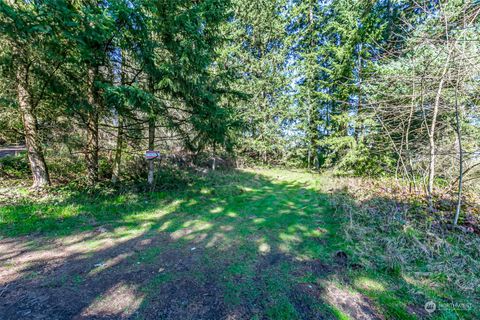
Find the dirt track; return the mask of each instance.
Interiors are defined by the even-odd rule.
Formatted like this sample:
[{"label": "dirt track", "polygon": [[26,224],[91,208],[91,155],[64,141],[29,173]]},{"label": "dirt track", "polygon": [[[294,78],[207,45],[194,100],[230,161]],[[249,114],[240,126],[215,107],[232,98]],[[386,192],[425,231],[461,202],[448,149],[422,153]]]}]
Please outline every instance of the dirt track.
[{"label": "dirt track", "polygon": [[[172,239],[166,234],[160,234],[153,237],[142,235],[117,240],[102,230],[77,235],[58,240],[27,237],[0,240],[0,319],[145,319],[250,319],[257,313],[262,302],[272,298],[264,275],[278,272],[281,265],[287,263],[295,265],[295,276],[312,273],[321,278],[327,277],[342,269],[342,261],[337,265],[325,265],[319,261],[297,262],[280,252],[258,257],[253,284],[257,288],[258,296],[244,298],[233,306],[226,303],[223,289],[226,282],[233,281],[240,285],[245,279],[236,276],[232,279],[226,279],[220,276],[231,263],[228,253],[202,248],[193,250],[189,247],[172,249]],[[330,304],[337,304],[355,319],[381,319],[368,299],[360,295],[355,295],[331,285],[326,286],[299,284],[290,289],[290,297],[302,319],[330,319],[324,313],[313,307],[316,302],[323,300]],[[89,248],[84,244],[93,239],[98,240],[96,249]],[[205,264],[206,256],[217,259],[214,264]],[[158,255],[144,255],[153,248],[158,248]]]}]

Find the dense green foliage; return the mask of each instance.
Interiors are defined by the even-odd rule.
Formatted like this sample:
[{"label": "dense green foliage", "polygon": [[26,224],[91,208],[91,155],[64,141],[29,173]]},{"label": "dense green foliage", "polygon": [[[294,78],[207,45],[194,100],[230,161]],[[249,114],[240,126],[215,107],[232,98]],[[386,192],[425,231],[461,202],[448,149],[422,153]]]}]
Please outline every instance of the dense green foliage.
[{"label": "dense green foliage", "polygon": [[394,175],[406,177],[416,190],[425,189],[431,199],[434,185],[438,182],[456,184],[465,172],[471,181],[477,177],[479,122],[478,114],[479,44],[478,2],[459,0],[444,2],[398,0],[356,1],[269,0],[257,3],[243,0],[224,1],[150,0],[74,1],[53,0],[40,2],[3,1],[0,8],[1,47],[0,138],[3,143],[26,141],[35,186],[48,183],[48,168],[52,153],[80,161],[78,154],[85,154],[86,179],[92,184],[111,175],[114,182],[126,177],[125,168],[140,162],[140,152],[153,147],[190,164],[205,156],[235,158],[244,162],[305,167],[318,170],[332,167],[337,173],[361,175]]},{"label": "dense green foliage", "polygon": [[39,146],[47,142],[47,149],[66,146],[72,151],[83,150],[92,182],[98,180],[99,151],[110,139],[102,139],[99,135],[110,134],[107,128],[118,127],[117,143],[125,135],[131,142],[143,139],[142,126],[152,119],[154,127],[161,128],[170,136],[175,134],[185,147],[195,152],[201,151],[208,145],[219,144],[227,148],[229,144],[227,128],[233,127],[229,105],[221,105],[221,98],[229,93],[228,83],[212,69],[216,55],[215,51],[223,41],[219,34],[219,28],[228,16],[228,1],[204,1],[198,4],[187,1],[118,1],[47,1],[40,4],[34,3],[2,2],[0,9],[2,48],[2,105],[4,128],[1,138],[7,142],[21,141],[22,116],[29,154],[42,153]]},{"label": "dense green foliage", "polygon": [[[73,276],[92,308],[114,287],[105,287],[131,276],[133,292],[117,295],[127,300],[126,309],[111,317],[134,318],[130,311],[146,318],[185,318],[200,315],[203,307],[214,315],[203,318],[304,319],[356,318],[355,310],[366,313],[363,318],[414,319],[478,319],[480,272],[479,230],[480,126],[480,2],[476,0],[370,0],[6,0],[0,1],[0,248],[7,248],[0,274],[9,276],[0,290],[18,303],[30,303],[14,290],[40,290],[57,287],[30,279],[37,267],[42,281],[61,270],[36,259],[29,238],[52,236],[63,255],[55,264],[80,264],[83,273]],[[429,316],[423,305],[431,299],[440,308]],[[162,152],[159,159],[145,159],[145,150]],[[69,282],[49,292],[68,291]],[[112,264],[103,271],[98,257]],[[17,312],[7,301],[0,309]],[[71,243],[84,249],[69,251]],[[218,172],[219,168],[244,168]],[[111,247],[99,248],[109,240]],[[294,172],[279,167],[301,169]]]}]

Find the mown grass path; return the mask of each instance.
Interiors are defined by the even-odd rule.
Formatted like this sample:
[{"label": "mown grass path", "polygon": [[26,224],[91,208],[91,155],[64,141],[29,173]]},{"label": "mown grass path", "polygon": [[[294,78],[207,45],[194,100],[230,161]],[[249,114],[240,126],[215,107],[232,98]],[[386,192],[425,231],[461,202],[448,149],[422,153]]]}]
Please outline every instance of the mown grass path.
[{"label": "mown grass path", "polygon": [[178,181],[183,186],[173,191],[144,194],[105,195],[94,197],[76,194],[48,198],[36,201],[26,200],[13,205],[2,206],[0,214],[0,230],[4,236],[0,242],[0,319],[320,319],[414,319],[430,316],[415,301],[415,291],[400,279],[376,274],[355,263],[355,256],[349,249],[341,231],[344,220],[341,214],[330,207],[323,189],[323,178],[306,173],[275,170],[247,170],[228,172],[217,172],[204,177]]}]

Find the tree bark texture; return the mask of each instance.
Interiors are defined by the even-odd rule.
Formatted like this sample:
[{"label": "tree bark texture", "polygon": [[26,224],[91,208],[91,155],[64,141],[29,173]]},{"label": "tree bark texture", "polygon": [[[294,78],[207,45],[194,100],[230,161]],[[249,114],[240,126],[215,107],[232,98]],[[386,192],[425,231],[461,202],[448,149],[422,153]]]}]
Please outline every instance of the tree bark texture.
[{"label": "tree bark texture", "polygon": [[[149,120],[149,124],[148,145],[148,149],[152,151],[154,151],[155,147],[155,118],[152,116],[150,116]],[[148,160],[148,183],[150,187],[153,187],[154,179],[154,160]]]},{"label": "tree bark texture", "polygon": [[17,85],[18,103],[23,122],[25,139],[29,163],[33,179],[33,183],[32,187],[37,188],[42,188],[50,184],[49,172],[45,160],[38,131],[38,124],[36,115],[32,104],[32,100],[28,91],[28,65],[19,65],[17,71],[16,77]]},{"label": "tree bark texture", "polygon": [[85,155],[87,166],[87,180],[90,185],[94,185],[98,180],[98,163],[99,141],[99,129],[98,120],[99,122],[98,110],[97,91],[95,87],[95,80],[98,72],[96,68],[93,67],[88,69],[88,85],[89,89],[88,94],[88,101],[90,108],[87,115],[87,142]]}]

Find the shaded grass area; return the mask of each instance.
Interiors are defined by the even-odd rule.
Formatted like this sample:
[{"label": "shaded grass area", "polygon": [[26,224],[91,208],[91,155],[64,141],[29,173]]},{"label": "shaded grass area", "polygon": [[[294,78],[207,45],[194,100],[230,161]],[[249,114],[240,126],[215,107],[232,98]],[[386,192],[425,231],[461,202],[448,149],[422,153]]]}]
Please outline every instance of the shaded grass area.
[{"label": "shaded grass area", "polygon": [[[480,314],[480,239],[475,232],[465,232],[461,230],[453,230],[445,222],[445,216],[450,213],[444,209],[429,212],[425,203],[416,195],[409,194],[407,186],[386,181],[369,181],[365,179],[335,179],[329,184],[335,186],[331,191],[330,204],[340,210],[349,221],[342,226],[343,237],[349,241],[349,246],[359,260],[368,270],[382,274],[388,293],[395,291],[402,301],[427,299],[436,304],[436,310],[432,315],[444,319],[478,319]],[[384,304],[394,306],[385,290],[372,290],[356,286],[360,291],[378,301],[385,301]],[[390,312],[395,316],[396,308],[389,308]],[[413,307],[407,304],[407,309]]]},{"label": "shaded grass area", "polygon": [[[325,178],[306,173],[277,170],[251,170],[247,171],[215,172],[205,176],[195,176],[179,181],[180,188],[164,192],[86,195],[60,192],[55,196],[36,200],[19,200],[16,204],[0,207],[0,231],[4,237],[2,245],[10,249],[0,255],[0,269],[12,271],[3,284],[6,304],[0,305],[0,311],[13,319],[36,313],[52,319],[67,319],[79,315],[84,318],[181,319],[353,319],[369,318],[410,319],[422,318],[445,319],[477,318],[475,307],[462,310],[444,308],[429,315],[423,307],[428,300],[442,300],[436,288],[426,288],[408,281],[402,273],[366,265],[358,259],[354,248],[343,232],[349,220],[346,214],[331,207],[330,196],[324,192]],[[26,253],[32,255],[34,259],[21,260]],[[68,251],[60,255],[51,255],[55,252]]]}]

